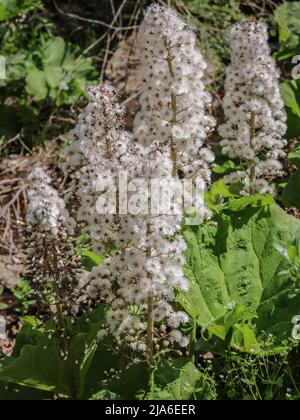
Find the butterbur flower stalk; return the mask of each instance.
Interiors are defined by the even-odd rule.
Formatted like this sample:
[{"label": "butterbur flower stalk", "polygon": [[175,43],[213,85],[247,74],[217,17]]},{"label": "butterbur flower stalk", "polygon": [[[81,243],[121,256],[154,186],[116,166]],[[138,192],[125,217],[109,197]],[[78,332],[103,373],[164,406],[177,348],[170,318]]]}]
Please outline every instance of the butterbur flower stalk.
[{"label": "butterbur flower stalk", "polygon": [[223,103],[225,118],[225,123],[220,126],[219,132],[223,139],[221,143],[223,153],[233,159],[239,159],[247,169],[229,175],[225,180],[229,183],[242,182],[243,186],[242,194],[247,194],[257,193],[266,194],[272,193],[270,181],[283,175],[283,167],[280,161],[286,155],[284,148],[287,143],[284,137],[286,130],[286,115],[280,93],[279,84],[279,74],[275,62],[271,56],[268,40],[267,26],[252,19],[235,25],[229,35],[229,43],[231,51],[231,62],[226,72],[225,95]]},{"label": "butterbur flower stalk", "polygon": [[141,61],[142,65],[141,72],[143,80],[143,92],[140,98],[141,110],[135,118],[135,134],[139,141],[146,146],[157,140],[167,143],[170,149],[173,166],[173,175],[189,178],[201,177],[204,182],[209,182],[211,173],[210,166],[214,159],[212,152],[205,144],[208,136],[215,124],[215,120],[209,113],[212,98],[209,93],[205,91],[204,73],[207,66],[200,51],[197,46],[196,34],[188,27],[174,9],[154,4],[147,9],[143,23],[140,29],[140,42],[142,46]]},{"label": "butterbur flower stalk", "polygon": [[[151,363],[155,352],[173,345],[187,345],[186,340],[178,329],[181,323],[187,322],[187,314],[173,310],[172,303],[175,298],[175,288],[187,290],[187,283],[182,273],[184,241],[179,238],[172,241],[167,239],[180,229],[181,218],[157,215],[152,217],[148,212],[139,211],[135,213],[119,212],[117,207],[114,212],[105,207],[99,208],[99,201],[107,190],[107,179],[112,194],[108,202],[115,206],[114,197],[118,196],[119,174],[125,171],[132,188],[138,188],[139,180],[143,179],[147,181],[155,174],[167,176],[166,184],[171,180],[172,164],[168,147],[156,141],[149,148],[132,139],[122,126],[123,108],[118,104],[116,92],[111,86],[102,85],[89,91],[90,103],[80,118],[74,132],[81,141],[81,149],[87,164],[79,172],[79,193],[81,204],[78,214],[85,230],[89,235],[95,251],[106,254],[105,262],[91,271],[87,285],[87,291],[90,297],[100,302],[110,304],[112,309],[107,318],[109,331],[116,340],[116,348],[129,357],[131,353],[141,355]],[[98,333],[102,338],[108,331],[104,329]],[[109,250],[112,243],[114,251]]]},{"label": "butterbur flower stalk", "polygon": [[28,255],[28,268],[26,277],[30,280],[39,305],[39,316],[44,320],[53,319],[58,325],[58,334],[61,344],[61,354],[68,366],[70,385],[70,393],[72,397],[76,398],[75,382],[72,373],[72,363],[70,352],[70,337],[66,320],[66,316],[75,316],[82,302],[80,290],[77,286],[77,277],[79,270],[79,261],[74,250],[76,242],[72,239],[74,222],[69,216],[65,206],[64,200],[60,198],[57,192],[51,185],[51,178],[40,168],[35,168],[29,176],[28,205],[27,221],[28,227],[27,236]]},{"label": "butterbur flower stalk", "polygon": [[[177,291],[187,291],[188,283],[183,274],[185,243],[179,234],[183,217],[182,203],[175,198],[179,177],[210,182],[209,164],[214,160],[209,148],[203,145],[214,124],[214,119],[205,112],[211,101],[210,95],[204,91],[203,75],[206,65],[196,46],[196,38],[174,11],[166,7],[150,6],[140,29],[140,37],[144,50],[142,58],[143,92],[140,99],[142,109],[135,118],[133,138],[123,130],[124,109],[119,105],[116,93],[112,87],[104,85],[89,90],[89,104],[79,118],[78,124],[72,133],[73,141],[78,142],[86,164],[78,173],[80,207],[78,211],[78,219],[89,236],[95,251],[106,255],[104,263],[91,271],[87,285],[87,291],[90,297],[109,304],[112,309],[107,318],[109,331],[115,338],[118,347],[124,354],[128,351],[144,355],[150,365],[155,354],[166,349],[187,348],[189,340],[180,332],[180,326],[188,321],[188,315],[173,308]],[[114,212],[115,203],[113,197],[119,195],[119,175],[124,172],[132,188],[144,193],[139,205],[146,202],[146,207],[135,213],[119,211],[118,204]],[[152,180],[159,180],[159,189],[171,192],[172,197],[169,203],[161,203],[157,191],[150,196],[146,190]],[[108,190],[113,191],[110,200],[99,210],[99,203]],[[140,187],[140,180],[144,180],[147,186]],[[132,191],[128,196],[128,204],[133,197]],[[108,332],[102,329],[99,334],[103,336]]]},{"label": "butterbur flower stalk", "polygon": [[[173,8],[152,5],[147,9],[139,34],[142,51],[141,61],[142,65],[141,72],[143,80],[143,92],[140,97],[141,109],[136,116],[134,124],[134,136],[144,149],[144,165],[141,172],[146,179],[161,178],[171,192],[180,177],[210,183],[210,163],[215,159],[209,147],[204,147],[205,140],[215,124],[214,119],[206,112],[211,103],[211,97],[205,90],[203,78],[206,65],[200,52],[196,46],[196,37],[193,31],[189,30]],[[155,272],[148,272],[148,283],[152,285],[153,292],[148,301],[148,353],[151,354],[155,323],[155,308],[161,306],[159,289],[155,290],[158,284],[172,293],[168,300],[172,304],[176,294],[175,290],[186,290],[188,286],[182,273],[185,245],[178,235],[183,217],[183,208],[174,201],[173,214],[160,215],[160,219],[148,217],[146,238],[148,243],[147,261],[157,260],[157,254],[162,256],[159,261],[161,268]],[[164,314],[168,324],[175,330],[171,333],[180,336],[180,331],[175,329],[188,319],[186,314],[180,313],[176,325],[172,325],[172,317],[176,320],[176,312],[172,311],[168,321],[168,313]],[[162,283],[161,273],[175,272],[180,281],[177,285],[167,275]],[[202,203],[199,213],[209,215]],[[187,338],[183,337],[181,345],[187,345]],[[171,236],[175,239],[171,242],[167,238]]]},{"label": "butterbur flower stalk", "polygon": [[[83,233],[87,233],[91,239],[95,252],[105,254],[108,246],[112,243],[118,247],[122,241],[121,234],[118,230],[118,219],[116,215],[118,203],[117,194],[119,175],[122,169],[130,171],[132,166],[136,162],[131,162],[128,153],[129,148],[130,136],[123,128],[123,122],[124,108],[119,105],[117,95],[112,86],[102,84],[100,87],[90,88],[88,93],[90,101],[83,113],[79,117],[78,123],[71,134],[74,142],[80,141],[80,151],[83,157],[84,165],[77,171],[79,206],[77,213],[77,221],[83,226]],[[109,196],[107,202],[103,202],[103,208],[97,210],[97,202],[107,190]]]}]

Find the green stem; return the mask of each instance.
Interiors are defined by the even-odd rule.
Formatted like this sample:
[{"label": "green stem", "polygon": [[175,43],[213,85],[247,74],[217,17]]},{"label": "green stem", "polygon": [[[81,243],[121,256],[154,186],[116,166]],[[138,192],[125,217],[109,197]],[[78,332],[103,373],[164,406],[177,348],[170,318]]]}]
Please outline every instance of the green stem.
[{"label": "green stem", "polygon": [[189,351],[189,355],[191,359],[192,362],[195,363],[195,351],[196,337],[196,333],[197,325],[195,319],[193,322],[193,326],[190,335]]},{"label": "green stem", "polygon": [[59,287],[60,281],[60,270],[58,266],[57,255],[55,244],[52,245],[53,257],[53,265],[54,283],[53,290],[56,296],[55,300],[56,302],[56,307],[58,318],[59,325],[61,332],[60,336],[62,337],[62,349],[64,354],[67,358],[67,372],[69,380],[69,384],[70,394],[72,400],[77,400],[76,380],[75,382],[73,367],[74,367],[72,357],[70,350],[70,345],[68,335],[68,329],[66,319],[63,313],[63,310],[61,304],[62,301]]}]

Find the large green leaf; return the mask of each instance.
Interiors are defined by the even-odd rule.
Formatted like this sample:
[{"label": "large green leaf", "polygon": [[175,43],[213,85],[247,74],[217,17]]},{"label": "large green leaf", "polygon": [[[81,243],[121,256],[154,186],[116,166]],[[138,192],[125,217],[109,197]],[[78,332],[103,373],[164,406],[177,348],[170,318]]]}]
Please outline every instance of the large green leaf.
[{"label": "large green leaf", "polygon": [[101,383],[100,390],[90,399],[97,400],[110,399],[133,400],[198,400],[215,399],[215,389],[213,381],[203,373],[198,370],[192,362],[185,358],[180,358],[173,360],[167,359],[161,362],[158,366],[151,368],[145,363],[129,364],[126,368],[109,379]]},{"label": "large green leaf", "polygon": [[92,400],[138,400],[145,399],[149,388],[149,382],[151,371],[146,363],[137,363],[135,364],[131,363],[123,370],[114,374],[111,378],[101,382],[98,392],[91,397]]},{"label": "large green leaf", "polygon": [[61,66],[63,62],[65,54],[66,44],[63,38],[61,37],[55,37],[48,42],[43,52],[43,64],[48,66],[51,67],[56,67],[54,68]]},{"label": "large green leaf", "polygon": [[13,384],[0,381],[0,401],[29,400],[52,400],[53,394],[42,391],[27,388],[18,386]]},{"label": "large green leaf", "polygon": [[283,100],[286,107],[290,109],[293,113],[295,115],[300,118],[300,80],[296,79],[298,80],[293,80],[288,82],[282,83],[281,82],[280,88]]},{"label": "large green leaf", "polygon": [[300,298],[288,299],[289,286],[288,277],[278,276],[278,272],[285,268],[286,263],[281,255],[275,250],[275,245],[279,244],[285,246],[290,244],[293,236],[300,234],[300,222],[287,214],[277,206],[258,208],[249,208],[240,212],[225,211],[222,215],[216,215],[216,223],[211,222],[203,226],[186,226],[184,233],[188,248],[185,273],[190,282],[190,290],[180,295],[178,300],[191,317],[195,318],[202,327],[206,328],[215,324],[224,319],[228,313],[234,306],[243,307],[251,313],[257,314],[258,318],[250,321],[255,325],[257,338],[260,340],[270,333],[274,334],[276,343],[280,344],[284,339],[291,337],[292,326],[291,321],[293,316],[299,312],[300,304]]},{"label": "large green leaf", "polygon": [[284,204],[289,207],[296,207],[300,210],[300,193],[299,195],[300,189],[300,147],[298,146],[293,152],[289,153],[288,157],[295,166],[297,166],[298,170],[290,176],[289,180],[286,186],[282,192],[281,198]]},{"label": "large green leaf", "polygon": [[208,400],[215,399],[216,395],[215,388],[213,381],[208,378],[208,376],[198,370],[193,363],[184,358],[179,359],[163,361],[154,371],[151,378],[150,391],[147,396],[147,399],[154,400]]},{"label": "large green leaf", "polygon": [[70,357],[68,361],[63,358],[61,352],[61,344],[60,340],[51,330],[51,325],[49,324],[46,329],[40,327],[36,320],[32,317],[28,317],[24,319],[24,326],[18,337],[15,349],[12,358],[7,358],[4,365],[0,368],[0,380],[45,391],[65,394],[71,396],[71,380],[75,385],[77,398],[80,398],[84,392],[85,380],[91,363],[99,344],[97,337],[97,333],[102,327],[105,320],[105,315],[108,308],[104,304],[93,312],[84,315],[74,327],[70,331],[71,338],[70,343]]},{"label": "large green leaf", "polygon": [[[86,378],[95,354],[99,346],[97,335],[100,329],[102,328],[105,321],[106,314],[109,309],[107,305],[100,305],[97,309],[82,316],[73,332],[73,337],[71,341],[71,350],[72,358],[76,363],[76,367],[74,370],[78,398],[84,394]],[[98,352],[98,356],[100,354],[104,357],[106,352],[101,343]],[[99,376],[101,375],[101,371],[99,369]]]},{"label": "large green leaf", "polygon": [[297,168],[300,169],[300,145],[298,145],[296,149],[293,152],[289,153],[288,157]]},{"label": "large green leaf", "polygon": [[46,77],[45,72],[44,72],[36,67],[32,66],[29,70],[26,79],[26,90],[29,95],[33,96],[34,99],[38,101],[42,100],[46,98],[48,93],[48,89]]},{"label": "large green leaf", "polygon": [[103,382],[107,381],[107,376],[111,369],[118,369],[120,366],[120,358],[117,354],[112,351],[112,348],[106,345],[101,345],[96,351],[92,360],[85,379],[85,390],[82,399],[86,400],[93,399],[104,399],[100,395],[106,394],[105,386],[103,389]]},{"label": "large green leaf", "polygon": [[300,117],[294,114],[290,109],[286,107],[287,115],[287,127],[286,138],[289,139],[299,138],[300,136]]},{"label": "large green leaf", "polygon": [[287,186],[284,189],[282,193],[282,200],[286,206],[291,207],[295,207],[299,209],[300,209],[300,170],[297,170],[289,179]]},{"label": "large green leaf", "polygon": [[3,381],[12,382],[19,385],[33,388],[45,391],[62,393],[68,396],[69,392],[69,389],[65,363],[60,355],[59,349],[54,345],[47,348],[37,345],[25,345],[21,351],[20,357],[14,360],[9,364],[0,370],[0,379]]}]

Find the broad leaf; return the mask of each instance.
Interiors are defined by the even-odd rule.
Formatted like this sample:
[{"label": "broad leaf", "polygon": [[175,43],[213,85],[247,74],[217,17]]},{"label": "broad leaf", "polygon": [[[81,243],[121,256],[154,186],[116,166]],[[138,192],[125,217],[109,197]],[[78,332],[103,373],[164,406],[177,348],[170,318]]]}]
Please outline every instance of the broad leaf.
[{"label": "broad leaf", "polygon": [[210,400],[215,399],[216,395],[214,382],[208,378],[207,374],[202,373],[197,369],[193,363],[184,358],[179,359],[163,361],[154,371],[151,378],[151,387],[146,399],[155,400]]},{"label": "broad leaf", "polygon": [[292,162],[295,165],[300,169],[300,147],[298,146],[294,152],[289,153],[288,157]]},{"label": "broad leaf", "polygon": [[44,72],[35,67],[32,67],[28,72],[26,79],[26,90],[28,94],[32,96],[35,100],[39,101],[45,99],[47,96],[48,92],[48,88],[46,78],[46,76]]},{"label": "broad leaf", "polygon": [[289,139],[299,138],[300,136],[300,117],[294,114],[290,109],[286,107],[287,115],[287,129],[286,138]]},{"label": "broad leaf", "polygon": [[281,197],[284,204],[288,207],[295,207],[299,209],[300,209],[300,170],[297,170],[289,179],[287,186],[284,189],[282,193],[282,197]]},{"label": "broad leaf", "polygon": [[255,194],[257,195],[253,195],[236,199],[229,199],[228,204],[226,207],[229,211],[239,212],[247,209],[248,207],[259,208],[266,206],[269,206],[276,203],[271,195],[263,195]]},{"label": "broad leaf", "polygon": [[293,113],[295,115],[300,118],[300,81],[298,80],[293,80],[288,82],[280,84],[280,86],[281,92],[284,103],[286,107],[290,109]]},{"label": "broad leaf", "polygon": [[274,334],[275,340],[278,345],[284,340],[291,337],[292,326],[291,321],[293,316],[299,312],[300,298],[290,299],[288,297],[290,286],[287,275],[278,277],[278,273],[286,267],[286,262],[276,249],[276,245],[288,246],[291,242],[293,237],[300,234],[300,222],[275,205],[270,207],[256,208],[250,208],[240,212],[225,211],[223,215],[216,215],[216,223],[212,222],[202,226],[185,228],[184,234],[188,247],[186,268],[185,273],[190,282],[190,290],[180,295],[178,300],[191,317],[195,318],[202,327],[207,328],[223,320],[230,310],[235,306],[240,306],[257,315],[257,319],[251,321],[257,331],[256,336],[260,340],[266,337],[269,333]]},{"label": "broad leaf", "polygon": [[235,195],[226,184],[225,184],[223,179],[221,179],[213,183],[210,189],[205,195],[205,200],[209,208],[214,211],[217,212],[221,211],[224,207],[225,205],[223,200],[232,197],[236,196]]},{"label": "broad leaf", "polygon": [[101,383],[100,390],[90,399],[97,400],[109,399],[120,400],[203,400],[215,398],[215,389],[213,381],[203,373],[198,370],[191,361],[185,358],[171,360],[165,360],[157,366],[153,368],[148,367],[146,363],[129,364],[126,368],[119,373],[114,374],[111,378]]},{"label": "broad leaf", "polygon": [[36,400],[52,400],[53,394],[33,389],[31,389],[0,381],[0,400],[3,401],[26,400],[24,401],[31,400],[29,401]]},{"label": "broad leaf", "polygon": [[101,382],[101,384],[97,393],[90,398],[93,400],[112,400],[110,399],[119,400],[138,400],[145,399],[149,388],[150,369],[146,363],[138,363],[134,364],[130,364],[119,373],[115,373],[111,378]]},{"label": "broad leaf", "polygon": [[37,321],[32,317],[26,317],[24,320],[24,326],[19,335],[17,340],[12,359],[7,358],[4,365],[0,370],[0,380],[45,391],[60,393],[70,396],[71,380],[75,385],[77,397],[80,398],[84,391],[85,380],[91,363],[99,343],[97,338],[97,334],[105,322],[105,315],[108,308],[104,304],[94,311],[83,316],[70,332],[71,337],[70,344],[70,357],[68,362],[62,356],[61,347],[61,340],[53,334],[50,323],[46,329],[40,327]]},{"label": "broad leaf", "polygon": [[52,346],[47,348],[39,345],[25,345],[21,351],[20,357],[12,361],[11,363],[0,370],[0,380],[3,381],[12,382],[19,385],[33,388],[45,391],[61,393],[67,395],[69,394],[69,389],[65,363],[60,355],[59,349],[56,345],[52,344]]}]

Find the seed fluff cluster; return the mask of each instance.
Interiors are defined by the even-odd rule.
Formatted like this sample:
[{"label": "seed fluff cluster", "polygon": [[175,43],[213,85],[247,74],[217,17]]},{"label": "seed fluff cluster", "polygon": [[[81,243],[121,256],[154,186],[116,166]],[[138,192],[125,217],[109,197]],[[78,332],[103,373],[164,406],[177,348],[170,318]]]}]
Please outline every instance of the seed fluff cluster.
[{"label": "seed fluff cluster", "polygon": [[[150,313],[154,323],[151,327],[153,349],[167,346],[175,342],[186,347],[187,343],[178,328],[181,323],[187,321],[186,313],[173,311],[172,303],[175,298],[175,288],[187,289],[187,283],[180,268],[184,264],[181,250],[185,247],[181,239],[172,240],[171,235],[180,228],[180,221],[173,217],[173,225],[167,217],[155,217],[155,224],[148,212],[133,214],[118,211],[118,206],[114,199],[120,195],[119,186],[119,175],[125,173],[134,190],[138,188],[138,179],[148,179],[149,172],[154,171],[160,167],[163,174],[168,174],[172,165],[168,154],[163,155],[161,151],[153,147],[151,152],[157,154],[157,161],[153,161],[155,168],[147,162],[148,152],[124,130],[122,124],[124,109],[119,105],[117,95],[113,88],[107,84],[89,90],[89,104],[79,118],[78,123],[71,135],[74,141],[80,140],[80,148],[86,162],[85,166],[80,169],[77,176],[79,184],[78,193],[81,203],[77,216],[85,231],[91,239],[94,251],[106,255],[104,263],[92,270],[87,281],[87,292],[91,298],[110,304],[112,309],[107,318],[109,329],[120,348],[147,353],[147,338],[149,331],[148,317]],[[103,202],[100,210],[98,205],[105,192],[108,200]],[[100,336],[105,335],[106,331],[101,329]],[[113,194],[107,194],[107,187]],[[129,201],[134,193],[129,193]],[[171,237],[166,241],[165,236]]]},{"label": "seed fluff cluster", "polygon": [[288,143],[283,138],[286,132],[286,116],[278,84],[279,75],[274,61],[271,56],[268,41],[267,26],[252,19],[234,25],[229,36],[229,43],[231,50],[231,63],[226,72],[225,94],[224,101],[225,123],[219,127],[219,132],[223,139],[221,143],[223,153],[234,159],[240,159],[242,163],[247,164],[249,168],[230,175],[225,180],[229,183],[240,182],[244,183],[243,194],[256,193],[268,194],[272,192],[268,182],[283,175],[283,167],[279,160],[285,157],[284,147]]},{"label": "seed fluff cluster", "polygon": [[140,41],[142,48],[141,60],[142,66],[143,92],[140,98],[141,110],[135,117],[135,136],[146,148],[151,147],[156,140],[170,148],[173,165],[173,174],[179,173],[181,177],[191,178],[196,177],[201,178],[206,182],[210,181],[210,165],[215,159],[210,149],[203,145],[215,124],[215,120],[207,112],[211,105],[211,95],[206,92],[203,79],[205,70],[207,66],[200,51],[197,47],[197,41],[195,33],[189,29],[174,9],[154,4],[148,8],[140,30]]},{"label": "seed fluff cluster", "polygon": [[[69,217],[64,200],[60,198],[57,192],[51,185],[51,179],[42,168],[34,168],[29,176],[28,205],[27,222],[28,226],[27,235],[27,250],[29,258],[26,276],[31,281],[41,306],[40,311],[42,316],[49,317],[53,311],[57,313],[59,307],[60,313],[71,314],[76,314],[82,301],[80,291],[77,285],[77,278],[79,270],[79,262],[75,252],[75,241],[73,237],[75,221]],[[55,296],[53,306],[49,300],[49,291]]]},{"label": "seed fluff cluster", "polygon": [[[208,111],[212,99],[205,89],[203,78],[206,65],[200,52],[196,46],[196,37],[172,8],[153,5],[147,11],[139,33],[142,49],[143,92],[140,98],[141,109],[135,119],[133,136],[126,132],[123,127],[124,108],[120,106],[115,90],[107,84],[89,89],[89,104],[79,117],[77,127],[70,133],[73,144],[69,149],[69,166],[84,164],[76,173],[78,199],[77,220],[83,232],[88,234],[94,251],[105,256],[104,263],[94,268],[87,278],[87,292],[91,298],[111,305],[111,310],[107,317],[109,331],[117,340],[117,349],[142,352],[150,362],[155,351],[171,347],[187,347],[188,339],[180,332],[180,326],[188,321],[187,313],[175,309],[174,303],[177,291],[188,291],[188,284],[183,273],[185,242],[179,234],[183,217],[182,201],[177,199],[180,179],[200,180],[204,183],[210,183],[210,164],[215,159],[209,148],[204,144],[215,123]],[[121,203],[117,200],[122,196],[120,180],[125,174],[130,187],[127,193],[128,205],[120,210]],[[154,193],[149,187],[154,179],[159,187]],[[169,193],[169,202],[161,198],[162,191]],[[132,212],[130,206],[134,202],[138,211]],[[208,214],[202,202],[200,212]],[[105,335],[108,330],[100,330],[100,336]]]}]

